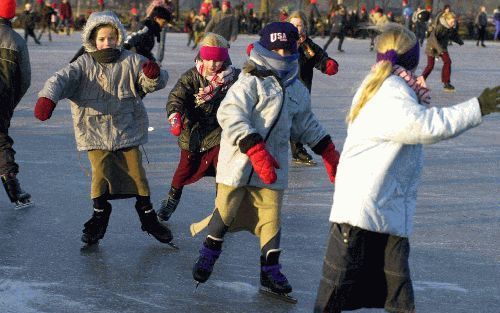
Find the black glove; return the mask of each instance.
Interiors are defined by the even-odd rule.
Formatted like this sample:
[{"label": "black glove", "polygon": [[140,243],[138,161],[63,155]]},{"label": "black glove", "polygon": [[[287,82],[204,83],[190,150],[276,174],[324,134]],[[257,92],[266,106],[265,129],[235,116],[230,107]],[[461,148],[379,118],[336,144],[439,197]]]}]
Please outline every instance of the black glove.
[{"label": "black glove", "polygon": [[478,98],[479,103],[481,111],[481,112],[483,116],[494,112],[500,112],[500,86],[496,86],[498,87],[484,89],[480,96]]}]

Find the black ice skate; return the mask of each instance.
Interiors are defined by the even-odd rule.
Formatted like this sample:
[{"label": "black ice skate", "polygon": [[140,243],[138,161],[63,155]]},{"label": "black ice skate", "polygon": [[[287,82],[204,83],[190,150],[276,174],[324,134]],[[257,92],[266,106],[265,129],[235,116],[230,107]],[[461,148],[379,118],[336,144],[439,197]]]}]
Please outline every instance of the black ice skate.
[{"label": "black ice skate", "polygon": [[453,92],[455,91],[455,87],[449,83],[444,83],[443,89],[445,90],[443,91],[449,92]]},{"label": "black ice skate", "polygon": [[177,189],[173,187],[170,188],[169,194],[167,199],[163,199],[160,203],[160,208],[158,212],[158,218],[161,222],[165,222],[168,221],[176,209],[180,201],[180,198],[182,193],[182,189]]},{"label": "black ice skate", "polygon": [[214,265],[221,253],[222,240],[220,239],[213,238],[209,235],[206,240],[203,244],[201,249],[199,250],[200,254],[193,267],[193,272],[192,270],[194,280],[200,283],[205,283],[209,278],[213,270]]},{"label": "black ice skate", "polygon": [[110,203],[109,206],[103,209],[98,209],[94,208],[93,214],[91,218],[84,224],[83,234],[81,238],[81,241],[89,246],[99,243],[97,242],[104,237],[108,225],[111,212],[112,209]]},{"label": "black ice skate", "polygon": [[173,236],[169,228],[165,225],[159,222],[156,214],[151,204],[147,206],[142,208],[135,207],[139,215],[142,226],[141,225],[142,230],[153,236],[156,239],[161,242],[169,245],[174,248],[179,249],[176,245],[172,243]]},{"label": "black ice skate", "polygon": [[31,201],[31,195],[21,189],[19,182],[14,173],[9,174],[1,175],[1,179],[4,187],[11,202],[15,204],[15,209],[21,209],[29,207],[33,205]]},{"label": "black ice skate", "polygon": [[314,166],[317,164],[313,159],[311,155],[307,152],[305,148],[301,147],[302,148],[297,149],[296,153],[292,155],[292,159],[295,164],[299,165]]},{"label": "black ice skate", "polygon": [[297,299],[289,295],[288,294],[293,290],[287,279],[280,271],[281,267],[278,261],[279,260],[280,250],[273,249],[267,252],[267,257],[261,256],[261,272],[260,276],[261,284],[260,292],[264,294],[269,295],[284,301],[291,303],[297,303]]}]

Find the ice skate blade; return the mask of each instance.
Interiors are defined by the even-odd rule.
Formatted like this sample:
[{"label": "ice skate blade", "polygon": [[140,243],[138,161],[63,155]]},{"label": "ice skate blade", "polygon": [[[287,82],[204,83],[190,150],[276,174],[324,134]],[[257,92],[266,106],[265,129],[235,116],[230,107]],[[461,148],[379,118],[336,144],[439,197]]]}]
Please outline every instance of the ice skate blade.
[{"label": "ice skate blade", "polygon": [[304,161],[295,159],[292,159],[292,161],[295,166],[302,167],[313,167],[317,165],[317,163],[316,162],[312,160],[308,161]]},{"label": "ice skate blade", "polygon": [[25,203],[19,202],[19,201],[15,203],[15,205],[14,209],[16,210],[20,210],[28,208],[34,206],[34,203],[30,201],[29,201]]},{"label": "ice skate blade", "polygon": [[259,292],[263,294],[289,303],[295,304],[299,301],[297,299],[293,297],[288,294],[282,294],[274,292],[270,289],[266,287],[262,287],[262,285],[259,290]]},{"label": "ice skate blade", "polygon": [[180,250],[180,248],[175,244],[171,242],[167,243],[167,245],[168,245],[172,248],[176,250]]}]

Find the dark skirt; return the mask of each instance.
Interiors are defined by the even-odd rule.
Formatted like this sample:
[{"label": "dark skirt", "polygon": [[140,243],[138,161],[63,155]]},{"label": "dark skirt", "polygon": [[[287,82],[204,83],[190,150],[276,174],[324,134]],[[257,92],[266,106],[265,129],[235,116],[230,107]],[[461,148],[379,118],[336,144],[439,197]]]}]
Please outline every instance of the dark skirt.
[{"label": "dark skirt", "polygon": [[414,296],[408,262],[410,248],[408,238],[373,232],[346,224],[339,224],[333,223],[330,232],[328,245],[324,261],[322,277],[318,291],[314,312],[319,313],[327,312],[338,313],[344,310],[354,310],[362,308],[384,308],[387,312],[410,313],[415,309]]}]

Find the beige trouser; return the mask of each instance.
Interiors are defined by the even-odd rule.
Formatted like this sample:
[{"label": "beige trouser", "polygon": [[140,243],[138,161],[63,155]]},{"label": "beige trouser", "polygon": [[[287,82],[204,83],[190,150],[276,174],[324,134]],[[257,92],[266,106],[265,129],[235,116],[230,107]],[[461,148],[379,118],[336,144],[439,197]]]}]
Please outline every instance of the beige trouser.
[{"label": "beige trouser", "polygon": [[[280,229],[280,216],[284,192],[283,190],[275,190],[250,186],[236,187],[229,186],[222,184],[217,184],[217,195],[215,201],[215,206],[219,213],[225,225],[229,227],[228,231],[233,232],[244,230],[248,231],[260,238],[260,246],[261,248],[273,238],[277,235]],[[212,217],[212,214],[200,222],[192,224],[190,228],[193,236],[197,234],[207,227]]]}]

